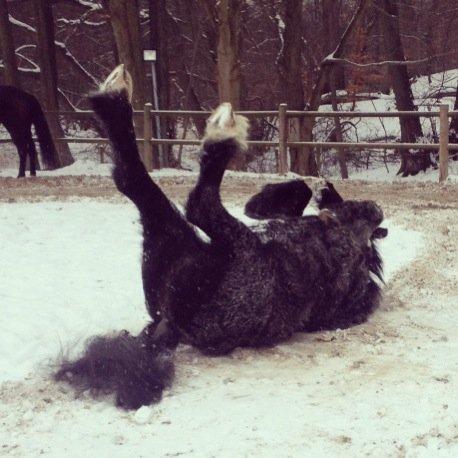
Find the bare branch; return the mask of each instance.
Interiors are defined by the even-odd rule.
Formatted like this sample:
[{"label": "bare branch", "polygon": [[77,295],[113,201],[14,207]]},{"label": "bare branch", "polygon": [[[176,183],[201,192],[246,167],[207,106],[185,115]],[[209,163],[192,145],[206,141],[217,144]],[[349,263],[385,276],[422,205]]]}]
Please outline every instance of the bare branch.
[{"label": "bare branch", "polygon": [[[95,85],[98,86],[100,82],[99,79],[92,75],[77,59],[71,52],[64,43],[59,41],[55,40],[55,44],[56,48],[61,50],[65,58],[66,58],[79,69],[81,73]],[[28,31],[35,34],[38,32],[35,30],[37,29],[22,21],[20,21],[9,15],[10,22],[15,25]],[[20,70],[30,72],[30,69]]]},{"label": "bare branch", "polygon": [[430,62],[435,59],[456,54],[458,54],[458,49],[450,52],[427,57],[421,59],[413,60],[398,61],[394,60],[387,60],[378,62],[366,63],[358,63],[345,58],[336,58],[331,55],[324,59],[323,63],[327,64],[336,63],[341,63],[350,65],[362,68],[372,67],[391,66],[401,66],[416,65]]}]

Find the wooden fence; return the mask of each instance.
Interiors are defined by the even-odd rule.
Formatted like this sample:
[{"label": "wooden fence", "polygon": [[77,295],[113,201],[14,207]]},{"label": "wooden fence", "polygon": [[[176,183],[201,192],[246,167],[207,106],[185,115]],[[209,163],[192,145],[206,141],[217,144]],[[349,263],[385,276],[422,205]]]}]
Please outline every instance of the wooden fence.
[{"label": "wooden fence", "polygon": [[[411,111],[366,112],[344,111],[331,111],[321,112],[288,110],[286,104],[280,104],[277,111],[243,111],[237,112],[248,117],[265,117],[274,116],[278,117],[278,141],[247,141],[248,145],[270,147],[276,147],[278,151],[278,157],[277,170],[280,175],[288,172],[288,147],[320,147],[342,149],[346,148],[359,149],[416,149],[439,150],[439,182],[444,181],[448,175],[449,150],[458,150],[458,144],[449,144],[449,118],[458,116],[458,111],[449,111],[448,105],[444,104],[439,106],[439,111],[429,111],[425,112]],[[440,126],[439,143],[414,143],[380,142],[312,142],[288,141],[289,119],[305,117],[336,118],[369,118],[406,117],[408,116],[434,118],[438,117]],[[134,117],[143,116],[143,138],[137,138],[137,142],[143,145],[142,156],[148,171],[153,169],[153,145],[199,145],[201,140],[175,139],[163,139],[153,138],[152,116],[177,117],[206,117],[210,115],[211,111],[152,110],[152,104],[146,103],[143,110],[134,110]],[[71,143],[86,143],[101,144],[109,142],[107,138],[97,138],[66,137],[56,139],[56,141]],[[91,111],[60,111],[56,114],[79,118],[91,117],[95,114]],[[0,139],[0,143],[10,142],[10,139]]]}]

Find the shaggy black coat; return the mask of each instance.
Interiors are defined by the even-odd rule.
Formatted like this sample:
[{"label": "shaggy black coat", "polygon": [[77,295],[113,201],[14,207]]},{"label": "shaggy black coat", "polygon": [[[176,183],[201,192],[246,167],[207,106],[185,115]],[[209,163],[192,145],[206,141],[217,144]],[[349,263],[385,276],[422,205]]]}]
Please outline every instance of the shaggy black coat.
[{"label": "shaggy black coat", "polygon": [[[91,389],[93,393],[115,392],[118,407],[135,408],[158,400],[163,388],[169,385],[173,376],[172,351],[179,342],[190,344],[209,355],[224,355],[241,346],[271,346],[290,338],[294,332],[342,328],[363,322],[379,303],[380,292],[370,273],[381,274],[381,261],[371,239],[383,218],[381,209],[373,202],[343,201],[324,193],[321,205],[329,208],[327,217],[311,216],[272,220],[266,224],[261,232],[253,230],[229,214],[221,203],[220,186],[227,165],[239,147],[238,138],[211,137],[204,139],[199,179],[187,202],[185,216],[181,215],[147,173],[138,154],[132,120],[132,110],[124,91],[97,94],[91,97],[93,108],[104,124],[112,143],[115,163],[113,175],[116,185],[138,208],[143,229],[143,286],[151,321],[139,336],[134,337],[125,332],[113,337],[96,337],[78,362],[65,361],[56,377],[65,380],[79,389]],[[210,242],[203,241],[197,234],[193,224],[209,235]]]},{"label": "shaggy black coat", "polygon": [[15,87],[0,85],[0,123],[4,125],[16,146],[20,159],[18,177],[24,177],[26,167],[27,157],[29,157],[30,163],[30,175],[35,176],[37,167],[37,153],[31,130],[32,125],[34,125],[40,146],[41,153],[45,168],[52,168],[55,155],[55,148],[46,119],[39,102],[33,95]]}]

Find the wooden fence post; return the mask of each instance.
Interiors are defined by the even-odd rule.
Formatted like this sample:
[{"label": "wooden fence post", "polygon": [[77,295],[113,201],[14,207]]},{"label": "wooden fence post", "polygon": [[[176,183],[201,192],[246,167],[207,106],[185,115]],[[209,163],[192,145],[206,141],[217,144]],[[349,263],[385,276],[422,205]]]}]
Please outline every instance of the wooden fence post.
[{"label": "wooden fence post", "polygon": [[152,104],[150,103],[145,103],[144,107],[143,126],[143,161],[145,166],[148,171],[153,171],[153,146],[151,141],[153,134],[151,114]]},{"label": "wooden fence post", "polygon": [[279,124],[279,136],[278,159],[278,174],[286,174],[288,171],[287,143],[288,138],[287,117],[287,104],[282,102],[279,106],[279,116],[278,120]]},{"label": "wooden fence post", "polygon": [[440,136],[439,141],[440,145],[439,152],[439,182],[442,182],[446,180],[448,176],[448,167],[449,153],[448,149],[449,133],[449,116],[448,114],[449,108],[447,104],[440,104]]}]

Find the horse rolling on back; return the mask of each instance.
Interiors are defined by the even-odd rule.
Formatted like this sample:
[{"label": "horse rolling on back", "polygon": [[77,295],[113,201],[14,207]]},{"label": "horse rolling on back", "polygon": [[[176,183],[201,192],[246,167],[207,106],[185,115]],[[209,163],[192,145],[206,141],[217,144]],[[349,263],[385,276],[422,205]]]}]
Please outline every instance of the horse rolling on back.
[{"label": "horse rolling on back", "polygon": [[[192,345],[205,354],[215,356],[228,354],[237,347],[259,347],[272,346],[287,340],[295,333],[348,327],[365,322],[379,304],[381,295],[382,260],[376,249],[376,240],[385,236],[388,232],[380,226],[383,220],[383,210],[373,201],[344,200],[330,183],[319,193],[319,215],[301,216],[311,196],[309,187],[296,181],[270,186],[254,197],[246,210],[258,217],[277,215],[255,231],[231,215],[221,203],[220,186],[227,166],[234,154],[246,148],[248,120],[233,112],[230,104],[224,103],[209,117],[202,145],[199,178],[188,199],[183,216],[150,176],[142,163],[135,140],[130,80],[123,67],[117,67],[99,92],[91,95],[90,100],[94,110],[103,123],[112,144],[114,165],[113,176],[117,188],[137,206],[143,230],[142,280],[150,320],[140,334],[133,335],[126,331],[92,338],[80,358],[63,360],[54,378],[68,383],[79,392],[88,390],[94,396],[114,394],[116,404],[123,409],[135,409],[161,399],[163,389],[171,384],[173,377],[173,352],[179,343]],[[204,232],[209,240],[200,238],[197,228]],[[281,197],[289,202],[282,206]]]},{"label": "horse rolling on back", "polygon": [[33,123],[37,135],[44,167],[48,169],[55,168],[55,148],[45,116],[38,100],[32,95],[16,87],[0,85],[0,123],[3,124],[11,136],[12,140],[16,146],[20,159],[18,178],[25,176],[27,157],[30,159],[30,175],[35,177],[37,165],[37,152],[32,135],[31,128]]}]

